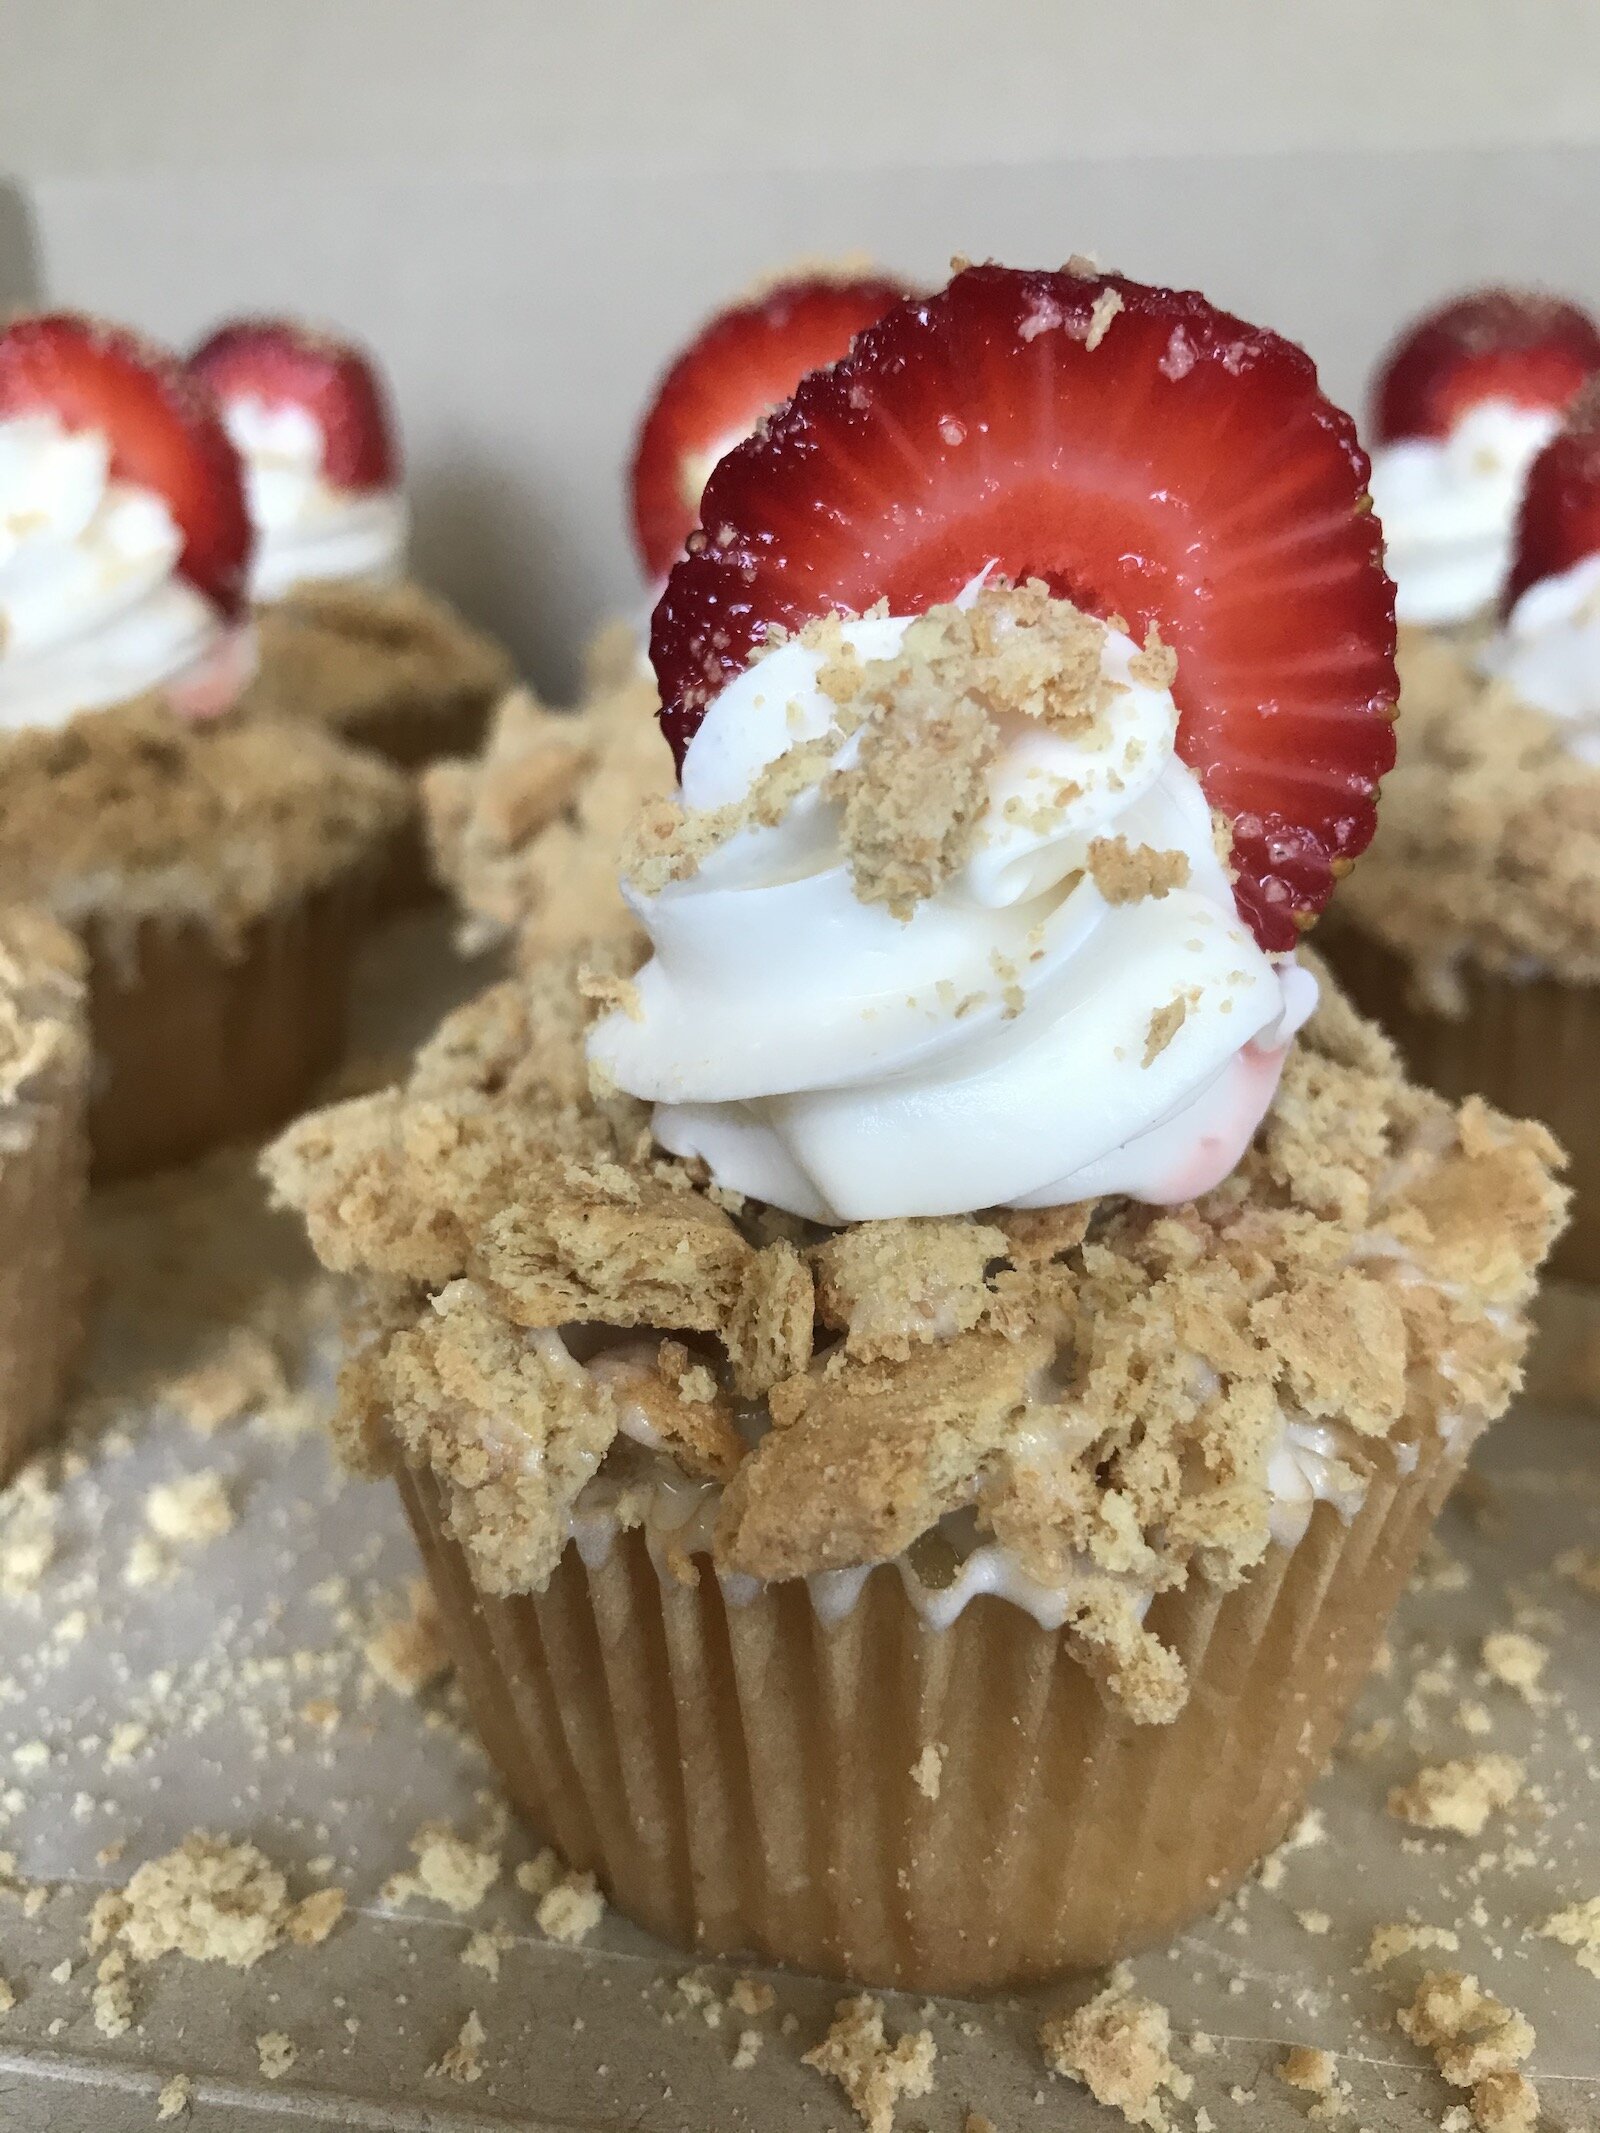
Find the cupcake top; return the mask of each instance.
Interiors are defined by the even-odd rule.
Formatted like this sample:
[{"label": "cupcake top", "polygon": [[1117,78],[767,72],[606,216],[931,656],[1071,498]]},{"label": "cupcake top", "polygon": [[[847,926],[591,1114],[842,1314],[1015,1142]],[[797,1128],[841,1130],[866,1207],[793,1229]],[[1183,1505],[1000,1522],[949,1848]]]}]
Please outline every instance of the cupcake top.
[{"label": "cupcake top", "polygon": [[1576,985],[1600,981],[1600,384],[1585,387],[1529,470],[1499,623],[1476,649],[1424,638],[1402,645],[1403,704],[1398,766],[1386,786],[1381,834],[1348,891],[1345,912],[1409,962],[1421,992],[1444,1012],[1459,1012],[1463,963],[1514,976],[1548,975]]},{"label": "cupcake top", "polygon": [[27,1135],[29,1115],[39,1095],[60,1073],[80,1071],[86,1050],[84,956],[80,942],[43,913],[23,907],[0,908],[0,1153]]},{"label": "cupcake top", "polygon": [[274,601],[303,581],[390,580],[403,572],[409,525],[397,431],[375,363],[357,344],[286,318],[251,316],[230,320],[214,330],[190,356],[191,367],[216,396],[226,428],[242,459],[249,512],[256,536],[248,587],[253,600]]},{"label": "cupcake top", "polygon": [[1499,600],[1506,577],[1525,477],[1581,385],[1600,368],[1600,328],[1580,306],[1539,292],[1489,287],[1453,299],[1412,323],[1387,352],[1374,382],[1372,495],[1385,534],[1387,566],[1396,583],[1399,620],[1429,628],[1463,625],[1485,616]]},{"label": "cupcake top", "polygon": [[245,669],[232,620],[238,612],[251,543],[236,460],[207,393],[169,355],[124,330],[75,314],[19,317],[0,334],[0,729],[60,727],[78,713],[125,701],[161,685],[195,715],[216,709],[235,691]]},{"label": "cupcake top", "polygon": [[407,817],[409,792],[402,774],[313,730],[229,719],[194,722],[175,717],[163,698],[150,697],[78,718],[62,729],[0,736],[0,900],[36,901],[70,924],[92,917],[114,924],[161,914],[195,917],[226,937],[282,900],[319,887],[381,848]]}]

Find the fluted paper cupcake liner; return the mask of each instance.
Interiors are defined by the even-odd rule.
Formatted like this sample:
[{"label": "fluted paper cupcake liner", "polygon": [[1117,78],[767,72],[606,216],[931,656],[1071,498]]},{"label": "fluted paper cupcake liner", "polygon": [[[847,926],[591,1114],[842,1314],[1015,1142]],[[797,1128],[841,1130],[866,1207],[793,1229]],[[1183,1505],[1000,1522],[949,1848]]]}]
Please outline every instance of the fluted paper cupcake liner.
[{"label": "fluted paper cupcake liner", "polygon": [[476,1590],[431,1476],[402,1468],[401,1483],[481,1735],[520,1812],[574,1866],[593,1870],[617,1906],[642,1925],[698,1954],[746,1953],[863,1983],[961,1993],[1008,1986],[1100,1964],[1167,1936],[1214,1905],[1288,1829],[1332,1746],[1422,1540],[1465,1455],[1464,1442],[1426,1444],[1408,1475],[1386,1454],[1353,1520],[1321,1503],[1298,1546],[1274,1545],[1245,1585],[1224,1594],[1199,1579],[1153,1603],[1148,1623],[1183,1657],[1193,1686],[1183,1713],[1169,1726],[1137,1725],[1106,1700],[1060,1634],[992,1595],[973,1600],[947,1629],[924,1623],[893,1566],[877,1569],[841,1620],[823,1621],[802,1582],[765,1587],[738,1605],[703,1558],[693,1587],[659,1571],[638,1531],[622,1536],[597,1568],[569,1547],[544,1594],[495,1599]]},{"label": "fluted paper cupcake liner", "polygon": [[0,1484],[47,1434],[56,1416],[81,1341],[85,1302],[83,1225],[87,1178],[84,1115],[88,1081],[81,1056],[62,1066],[32,1100],[36,1112],[25,1138],[0,1152]]},{"label": "fluted paper cupcake liner", "polygon": [[196,920],[149,916],[113,937],[98,921],[84,929],[90,957],[90,1017],[95,1060],[90,1127],[95,1177],[103,1179],[135,1175],[187,1160],[229,1140],[261,1135],[301,1110],[318,1080],[338,1063],[344,1051],[346,1006],[354,947],[370,912],[373,886],[365,872],[353,871],[332,884],[265,914],[233,942]]},{"label": "fluted paper cupcake liner", "polygon": [[1570,1155],[1567,1179],[1574,1193],[1570,1224],[1554,1248],[1546,1272],[1583,1283],[1600,1282],[1600,1121],[1595,1098],[1596,1061],[1600,1058],[1600,991],[1546,979],[1514,980],[1468,967],[1462,971],[1466,1013],[1458,1020],[1427,1011],[1411,997],[1409,964],[1370,936],[1342,924],[1326,943],[1329,962],[1359,1010],[1373,1018],[1396,1043],[1416,1078],[1453,1098],[1479,1093],[1512,1116],[1542,1120]]}]

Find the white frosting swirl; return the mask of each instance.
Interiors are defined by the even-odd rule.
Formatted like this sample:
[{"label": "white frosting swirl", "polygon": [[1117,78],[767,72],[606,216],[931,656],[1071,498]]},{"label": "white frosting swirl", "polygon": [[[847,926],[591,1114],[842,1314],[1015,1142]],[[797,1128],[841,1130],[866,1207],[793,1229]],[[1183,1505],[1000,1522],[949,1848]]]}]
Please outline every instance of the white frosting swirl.
[{"label": "white frosting swirl", "polygon": [[320,426],[305,408],[291,404],[273,406],[249,394],[227,399],[223,411],[227,430],[244,461],[248,504],[257,537],[250,580],[251,597],[261,602],[280,598],[297,583],[315,580],[394,580],[403,570],[409,531],[409,507],[399,487],[360,491],[341,489],[328,482],[324,470],[325,440]]},{"label": "white frosting swirl", "polygon": [[1519,597],[1503,629],[1484,647],[1479,657],[1484,670],[1507,681],[1521,698],[1561,723],[1570,753],[1587,764],[1600,765],[1600,554],[1529,586]]},{"label": "white frosting swirl", "polygon": [[224,625],[214,605],[176,572],[184,541],[165,500],[155,492],[110,478],[108,440],[97,431],[67,431],[53,415],[41,412],[0,420],[0,728],[58,727],[78,713],[121,702],[157,685],[192,676],[223,647]]},{"label": "white frosting swirl", "polygon": [[1560,424],[1560,413],[1490,398],[1467,411],[1445,439],[1410,438],[1373,449],[1370,494],[1384,533],[1387,566],[1397,588],[1396,610],[1399,621],[1432,627],[1463,622],[1489,608],[1500,593],[1509,565],[1516,518],[1528,468]]},{"label": "white frosting swirl", "polygon": [[[656,950],[638,976],[635,1013],[613,1012],[591,1034],[591,1052],[622,1088],[656,1103],[655,1134],[670,1151],[703,1156],[719,1183],[824,1223],[1066,1203],[1109,1192],[1170,1204],[1207,1190],[1235,1167],[1272,1098],[1286,1045],[1315,1003],[1315,982],[1296,964],[1267,957],[1238,916],[1199,784],[1175,753],[1177,715],[1170,693],[1132,680],[1133,643],[1108,631],[1101,670],[1125,689],[1096,740],[1070,739],[1022,717],[1004,724],[976,849],[965,867],[905,920],[855,895],[835,804],[814,788],[775,826],[743,829],[707,857],[694,876],[649,895],[623,885]],[[683,804],[701,810],[743,798],[756,774],[796,742],[828,732],[835,709],[816,684],[823,654],[794,639],[734,679],[709,709],[683,763]],[[1160,897],[1110,903],[1086,870],[1091,841],[1107,836],[1187,855],[1189,882]],[[895,656],[910,622],[888,617],[845,625],[864,661]],[[1153,1020],[1181,1000],[1182,1021],[1157,1045]],[[834,759],[851,762],[859,734]]]}]

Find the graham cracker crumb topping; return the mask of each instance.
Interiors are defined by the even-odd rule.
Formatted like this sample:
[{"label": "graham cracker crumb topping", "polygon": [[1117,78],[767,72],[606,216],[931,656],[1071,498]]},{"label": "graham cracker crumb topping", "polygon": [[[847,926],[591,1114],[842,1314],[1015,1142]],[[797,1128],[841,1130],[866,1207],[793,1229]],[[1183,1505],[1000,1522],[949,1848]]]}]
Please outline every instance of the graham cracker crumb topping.
[{"label": "graham cracker crumb topping", "polygon": [[1167,2095],[1182,2100],[1191,2090],[1192,2080],[1176,2066],[1170,2056],[1171,2032],[1167,2008],[1133,1993],[1128,1973],[1119,1969],[1105,1989],[1077,2009],[1045,2019],[1038,2034],[1051,2069],[1087,2087],[1097,2102],[1118,2110],[1127,2123],[1165,2133],[1170,2123],[1163,2100]]},{"label": "graham cracker crumb topping", "polygon": [[[1225,1588],[1245,1578],[1271,1545],[1269,1463],[1288,1423],[1337,1422],[1350,1489],[1459,1415],[1467,1432],[1503,1409],[1517,1381],[1533,1278],[1563,1209],[1549,1136],[1470,1101],[1458,1109],[1403,1080],[1388,1045],[1332,989],[1288,1060],[1275,1104],[1235,1175],[1198,1202],[1164,1210],[1113,1200],[1064,1209],[847,1225],[831,1235],[712,1190],[702,1166],[656,1149],[644,1105],[589,1088],[577,971],[594,949],[496,986],[443,1024],[404,1085],[300,1121],[267,1157],[276,1192],[301,1210],[324,1263],[359,1280],[365,1331],[342,1380],[343,1440],[371,1468],[398,1454],[441,1486],[447,1519],[489,1592],[541,1589],[568,1543],[579,1496],[597,1474],[622,1475],[641,1425],[673,1468],[714,1493],[698,1546],[721,1569],[772,1581],[890,1560],[959,1511],[1033,1580],[1067,1594],[1065,1630],[1077,1655],[1138,1718],[1170,1719],[1187,1693],[1182,1665],[1145,1624],[1145,1602],[1197,1574]],[[1449,1778],[1416,1791],[1418,1814],[1460,1817]]]},{"label": "graham cracker crumb topping", "polygon": [[892,2133],[896,2107],[902,2098],[916,2098],[932,2093],[936,2046],[929,2030],[903,2034],[892,2046],[885,2035],[883,2001],[866,1995],[839,2000],[834,2021],[821,2043],[805,2054],[803,2062],[836,2079],[869,2133]]}]

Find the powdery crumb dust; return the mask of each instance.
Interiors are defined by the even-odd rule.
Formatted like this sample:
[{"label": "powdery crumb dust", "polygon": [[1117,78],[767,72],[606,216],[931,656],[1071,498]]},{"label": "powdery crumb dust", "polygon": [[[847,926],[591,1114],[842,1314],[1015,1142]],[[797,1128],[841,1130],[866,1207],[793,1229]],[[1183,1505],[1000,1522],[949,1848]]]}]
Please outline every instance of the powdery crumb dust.
[{"label": "powdery crumb dust", "polygon": [[426,2071],[430,2077],[441,2078],[464,2084],[474,2083],[482,2077],[483,2069],[479,2054],[488,2034],[475,2009],[470,2011],[462,2023],[454,2042]]},{"label": "powdery crumb dust", "polygon": [[1193,2081],[1172,2061],[1170,2020],[1165,2006],[1133,1993],[1130,1974],[1120,1965],[1105,1989],[1080,2007],[1045,2019],[1038,2038],[1052,2071],[1085,2085],[1097,2101],[1120,2111],[1127,2123],[1164,2133],[1169,2124],[1163,2098],[1182,2100],[1189,2095]]},{"label": "powdery crumb dust", "polygon": [[804,2055],[804,2063],[837,2080],[868,2133],[892,2133],[896,2108],[901,2099],[926,2096],[933,2091],[936,2048],[930,2031],[907,2032],[890,2045],[885,2033],[883,2001],[866,1994],[842,1999],[836,2004],[835,2019],[822,2041]]},{"label": "powdery crumb dust", "polygon": [[1415,1827],[1475,1836],[1482,1832],[1491,1814],[1507,1809],[1518,1797],[1526,1777],[1522,1763],[1508,1754],[1494,1752],[1422,1767],[1408,1784],[1393,1788],[1388,1795],[1388,1812]]},{"label": "powdery crumb dust", "polygon": [[279,2030],[258,2035],[255,2040],[259,2069],[263,2077],[269,2081],[279,2081],[293,2068],[298,2056],[297,2047],[287,2035]]}]

